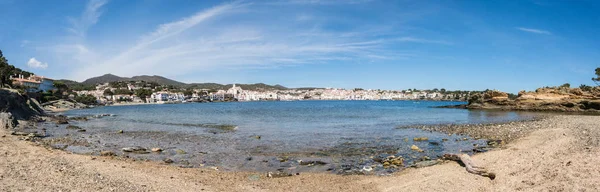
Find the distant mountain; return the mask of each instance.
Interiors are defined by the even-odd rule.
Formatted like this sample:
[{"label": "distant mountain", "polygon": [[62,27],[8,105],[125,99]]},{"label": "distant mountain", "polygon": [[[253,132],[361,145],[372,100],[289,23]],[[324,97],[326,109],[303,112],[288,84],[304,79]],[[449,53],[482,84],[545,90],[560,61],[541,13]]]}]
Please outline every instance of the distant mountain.
[{"label": "distant mountain", "polygon": [[[214,83],[194,83],[188,84],[177,81],[160,76],[152,76],[146,75],[136,76],[129,78],[125,77],[121,77],[111,74],[107,74],[97,77],[90,78],[80,83],[74,81],[66,80],[60,80],[68,85],[75,85],[82,84],[87,86],[91,86],[99,84],[122,81],[138,81],[153,82],[157,83],[161,85],[170,85],[183,88],[203,89],[218,90],[225,90],[231,88],[234,84],[228,84],[226,85]],[[285,90],[289,88],[287,88],[281,85],[269,85],[262,83],[258,83],[254,84],[235,84],[245,90]]]},{"label": "distant mountain", "polygon": [[82,82],[82,84],[89,85],[93,85],[113,82],[124,81],[139,81],[154,82],[163,85],[184,86],[187,84],[180,82],[173,80],[160,76],[155,76],[157,75],[152,76],[144,75],[140,76],[136,76],[129,78],[125,77],[121,77],[111,74],[106,74],[101,76],[88,79]]},{"label": "distant mountain", "polygon": [[90,78],[82,82],[82,84],[89,85],[93,85],[107,83],[121,81],[125,81],[128,79],[111,74],[106,74],[98,77],[96,77]]},{"label": "distant mountain", "polygon": [[141,76],[135,76],[131,78],[126,79],[126,81],[137,81],[154,82],[163,85],[169,85],[181,87],[185,87],[187,84],[173,80],[160,76],[155,76],[157,75],[151,76],[143,75]]}]

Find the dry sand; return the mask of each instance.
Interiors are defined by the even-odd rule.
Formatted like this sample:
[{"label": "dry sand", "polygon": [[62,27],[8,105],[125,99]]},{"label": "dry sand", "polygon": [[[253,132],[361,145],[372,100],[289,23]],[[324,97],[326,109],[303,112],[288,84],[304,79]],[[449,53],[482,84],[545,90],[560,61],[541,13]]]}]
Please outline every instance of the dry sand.
[{"label": "dry sand", "polygon": [[265,173],[223,172],[209,169],[181,168],[153,162],[144,162],[107,157],[96,157],[73,154],[64,151],[48,149],[10,135],[8,130],[0,130],[0,190],[5,191],[600,191],[600,116],[558,116],[535,122],[545,126],[531,130],[524,136],[499,149],[476,155],[472,158],[498,175],[495,180],[467,173],[457,162],[448,162],[435,166],[417,169],[408,169],[392,176],[343,176],[324,173],[306,173],[296,176],[281,178],[266,178]]}]

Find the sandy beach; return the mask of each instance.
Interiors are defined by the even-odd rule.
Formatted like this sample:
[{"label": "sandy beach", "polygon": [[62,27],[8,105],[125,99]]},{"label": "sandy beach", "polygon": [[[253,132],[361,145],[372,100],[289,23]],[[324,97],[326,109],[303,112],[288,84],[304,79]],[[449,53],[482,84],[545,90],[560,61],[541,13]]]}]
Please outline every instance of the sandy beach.
[{"label": "sandy beach", "polygon": [[596,191],[600,190],[600,151],[600,128],[597,123],[600,122],[600,116],[582,116],[560,115],[537,121],[525,122],[516,126],[500,126],[501,133],[512,132],[520,132],[525,134],[500,148],[473,156],[475,161],[485,166],[497,175],[495,180],[468,173],[458,163],[451,161],[430,167],[415,169],[408,169],[390,176],[344,176],[327,173],[302,173],[296,176],[277,178],[267,178],[265,173],[237,172],[227,172],[204,168],[181,168],[154,162],[144,162],[118,157],[104,157],[80,155],[44,147],[31,142],[22,140],[17,136],[10,135],[9,130],[0,130],[0,190],[5,191],[190,191]]}]

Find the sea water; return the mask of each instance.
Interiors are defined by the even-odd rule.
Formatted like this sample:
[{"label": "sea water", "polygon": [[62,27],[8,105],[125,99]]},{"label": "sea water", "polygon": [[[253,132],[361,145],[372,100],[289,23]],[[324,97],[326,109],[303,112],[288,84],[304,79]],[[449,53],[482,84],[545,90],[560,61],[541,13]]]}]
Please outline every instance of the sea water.
[{"label": "sea water", "polygon": [[[82,140],[90,144],[83,146],[72,145],[65,148],[74,152],[94,154],[102,150],[111,150],[128,157],[161,161],[167,158],[174,160],[176,164],[193,167],[206,166],[216,166],[226,170],[240,170],[263,171],[267,170],[304,171],[338,171],[346,164],[359,167],[373,163],[368,160],[380,154],[392,154],[404,157],[407,165],[427,156],[434,159],[441,154],[472,150],[473,145],[486,145],[484,140],[453,141],[462,140],[465,136],[450,135],[413,129],[396,129],[400,126],[430,124],[459,124],[492,123],[521,120],[534,117],[529,113],[498,111],[477,111],[461,109],[434,108],[438,106],[465,104],[461,102],[421,101],[270,101],[268,102],[243,102],[197,103],[151,105],[111,106],[69,111],[63,114],[72,117],[105,114],[113,114],[113,116],[101,118],[91,118],[87,121],[74,121],[70,123],[82,127],[87,132],[74,132],[63,127],[48,126],[48,131],[52,138],[69,137]],[[139,154],[122,153],[120,148],[138,146],[149,148],[158,147],[165,149],[163,153]],[[319,160],[329,163],[323,166],[299,166],[300,160]],[[412,141],[414,137],[429,137],[427,142]],[[417,152],[411,149],[412,144],[420,147],[425,152]]]}]

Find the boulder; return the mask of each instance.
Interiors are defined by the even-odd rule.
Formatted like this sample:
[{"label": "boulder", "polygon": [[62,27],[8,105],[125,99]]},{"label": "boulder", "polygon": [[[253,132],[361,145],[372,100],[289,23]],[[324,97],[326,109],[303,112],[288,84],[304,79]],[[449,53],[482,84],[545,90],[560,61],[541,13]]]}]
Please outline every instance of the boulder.
[{"label": "boulder", "polygon": [[570,93],[575,95],[580,96],[584,95],[583,91],[579,88],[575,88],[573,89],[572,89],[569,91]]},{"label": "boulder", "polygon": [[494,99],[508,99],[508,95],[507,93],[495,90],[489,90],[484,93],[484,98],[485,100]]},{"label": "boulder", "polygon": [[123,153],[124,152],[137,153],[141,153],[141,154],[145,153],[149,153],[146,148],[141,147],[137,146],[133,147],[130,147],[122,148]]},{"label": "boulder", "polygon": [[10,112],[5,112],[7,113],[0,113],[0,129],[11,129],[13,128],[18,124],[16,118],[15,120]]}]

